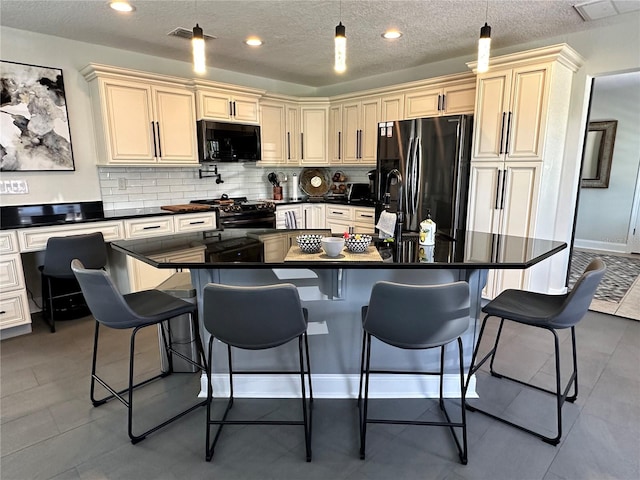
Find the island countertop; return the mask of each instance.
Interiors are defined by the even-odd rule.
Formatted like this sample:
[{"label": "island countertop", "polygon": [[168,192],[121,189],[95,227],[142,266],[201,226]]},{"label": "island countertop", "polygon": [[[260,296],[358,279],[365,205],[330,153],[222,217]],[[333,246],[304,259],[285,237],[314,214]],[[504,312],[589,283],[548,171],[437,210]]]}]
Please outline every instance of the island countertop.
[{"label": "island countertop", "polygon": [[[158,262],[149,256],[161,250],[187,248],[197,245],[210,246],[217,242],[244,237],[255,238],[270,234],[282,234],[285,230],[245,229],[231,229],[206,232],[174,235],[141,240],[116,241],[111,244],[114,249],[158,268],[186,268],[190,269],[231,268],[312,268],[324,269],[341,268],[442,269],[490,269],[494,268],[507,269],[526,269],[566,248],[568,244],[559,241],[468,231],[457,232],[455,239],[440,235],[436,236],[434,262],[419,262],[416,255],[412,258],[397,259],[393,253],[395,244],[376,241],[372,244],[376,247],[383,260],[379,262],[357,261],[357,255],[351,254],[343,258],[332,260],[324,258],[319,261],[309,254],[309,261],[285,261],[276,263],[246,262],[211,262],[207,255],[204,262]],[[406,245],[417,247],[417,236],[408,235],[401,240]]]}]

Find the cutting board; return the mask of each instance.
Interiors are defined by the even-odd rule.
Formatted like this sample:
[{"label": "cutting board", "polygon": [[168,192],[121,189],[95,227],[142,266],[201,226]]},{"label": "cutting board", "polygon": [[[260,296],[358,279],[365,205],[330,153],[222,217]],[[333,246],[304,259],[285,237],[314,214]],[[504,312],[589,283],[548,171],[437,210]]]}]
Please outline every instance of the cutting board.
[{"label": "cutting board", "polygon": [[209,205],[197,204],[182,204],[180,205],[175,205],[161,206],[160,208],[163,210],[169,211],[177,213],[191,212],[208,211],[212,209]]}]

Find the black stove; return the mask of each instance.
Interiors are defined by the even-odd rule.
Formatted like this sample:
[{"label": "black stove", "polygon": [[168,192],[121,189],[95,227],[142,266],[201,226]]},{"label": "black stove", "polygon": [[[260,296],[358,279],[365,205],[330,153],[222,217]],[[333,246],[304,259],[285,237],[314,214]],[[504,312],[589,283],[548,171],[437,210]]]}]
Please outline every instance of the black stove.
[{"label": "black stove", "polygon": [[245,197],[231,197],[224,194],[218,199],[212,199],[192,200],[191,203],[204,204],[213,206],[218,211],[219,226],[223,228],[275,228],[275,203],[267,201],[250,201]]}]

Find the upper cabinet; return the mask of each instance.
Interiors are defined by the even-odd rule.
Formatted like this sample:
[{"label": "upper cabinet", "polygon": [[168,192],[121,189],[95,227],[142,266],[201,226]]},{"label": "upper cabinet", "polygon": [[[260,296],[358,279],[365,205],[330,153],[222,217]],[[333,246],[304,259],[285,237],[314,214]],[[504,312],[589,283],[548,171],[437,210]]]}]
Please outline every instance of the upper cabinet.
[{"label": "upper cabinet", "polygon": [[404,118],[408,119],[415,118],[470,113],[471,115],[474,111],[476,96],[476,84],[475,79],[469,78],[465,80],[452,81],[441,84],[436,84],[420,88],[413,89],[405,91],[404,114]]},{"label": "upper cabinet", "polygon": [[216,82],[198,79],[193,81],[196,93],[197,119],[220,121],[233,123],[254,124],[260,124],[259,101],[265,91]]},{"label": "upper cabinet", "polygon": [[405,97],[404,93],[394,93],[381,96],[381,107],[380,122],[384,122],[400,120],[404,119],[404,107]]},{"label": "upper cabinet", "polygon": [[379,97],[370,97],[356,100],[344,102],[342,106],[342,147],[343,164],[375,164],[377,151],[377,127],[380,117],[380,108],[381,102]]},{"label": "upper cabinet", "polygon": [[164,166],[197,164],[196,120],[194,95],[183,80],[91,64],[81,71],[89,83],[93,106],[96,132],[98,163],[117,165],[139,165],[160,164]]},{"label": "upper cabinet", "polygon": [[313,102],[305,103],[301,103],[300,110],[300,132],[301,144],[299,165],[324,165],[328,164],[327,148],[328,144],[327,132],[328,126],[329,102],[323,102],[317,103]]}]

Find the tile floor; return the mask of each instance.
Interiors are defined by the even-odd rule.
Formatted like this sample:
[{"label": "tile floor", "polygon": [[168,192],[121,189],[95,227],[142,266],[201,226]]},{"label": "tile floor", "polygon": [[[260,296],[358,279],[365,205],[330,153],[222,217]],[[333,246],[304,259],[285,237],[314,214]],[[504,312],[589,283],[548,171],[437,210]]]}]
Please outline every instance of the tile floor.
[{"label": "tile floor", "polygon": [[[634,480],[640,478],[640,323],[590,311],[577,329],[581,389],[576,403],[564,405],[564,440],[556,447],[476,413],[468,413],[469,464],[460,465],[448,430],[439,427],[370,426],[366,461],[359,460],[356,400],[315,400],[313,423],[313,462],[305,463],[302,427],[226,427],[212,463],[204,462],[205,409],[200,409],[133,446],[127,439],[125,408],[117,401],[93,409],[89,400],[89,378],[93,324],[91,317],[60,323],[57,334],[50,334],[40,319],[34,317],[34,333],[0,342],[1,479],[6,480],[49,479],[281,479],[507,479],[511,480],[612,479]],[[546,385],[551,381],[553,370],[547,333],[516,326],[504,331],[505,345],[497,362],[503,370]],[[540,429],[554,424],[553,401],[481,374],[477,380],[481,399],[498,409],[507,409]],[[135,398],[141,409],[140,426],[193,399],[199,387],[199,375],[177,374],[143,388]],[[113,379],[125,379],[128,333],[105,329],[102,374]],[[233,413],[275,418],[299,415],[299,400],[237,400]],[[410,418],[427,418],[437,413],[437,405],[431,400],[375,400],[373,407],[379,415],[400,412]],[[153,370],[158,364],[157,340],[154,329],[147,329],[138,358],[139,376]],[[563,347],[569,346],[565,333]]]}]

